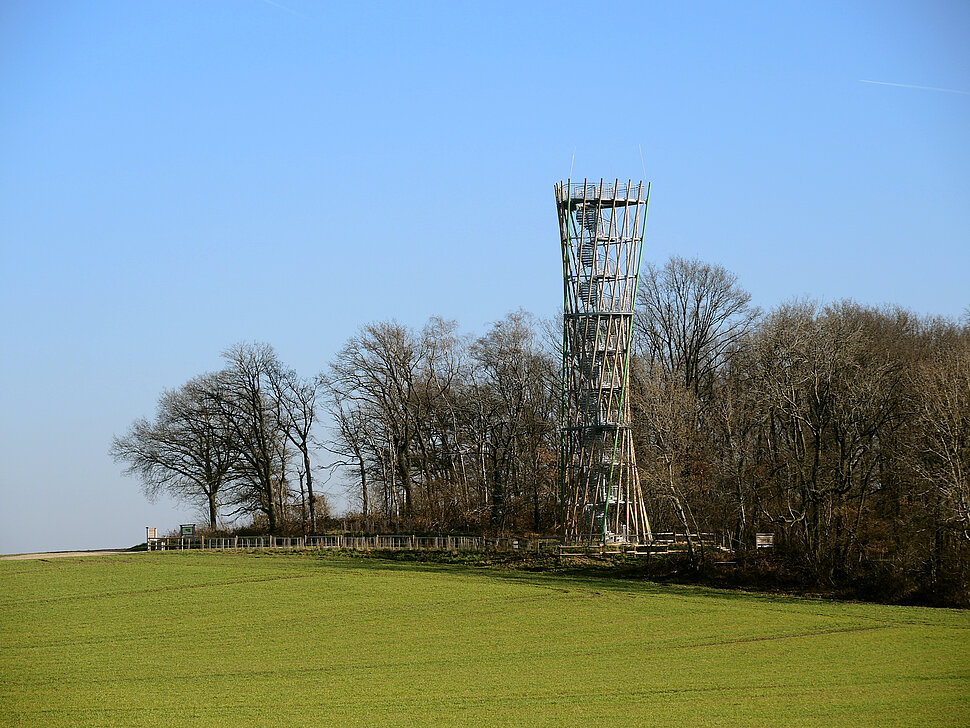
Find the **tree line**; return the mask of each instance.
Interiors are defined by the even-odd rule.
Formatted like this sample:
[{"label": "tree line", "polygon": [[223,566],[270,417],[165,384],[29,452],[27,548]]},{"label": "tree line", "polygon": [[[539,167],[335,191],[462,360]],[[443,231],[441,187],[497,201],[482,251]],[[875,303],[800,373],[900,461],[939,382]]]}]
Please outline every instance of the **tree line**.
[{"label": "tree line", "polygon": [[[734,275],[719,266],[675,257],[641,276],[635,324],[630,393],[637,461],[654,531],[713,532],[741,553],[754,551],[756,533],[773,532],[777,549],[815,579],[836,580],[874,574],[923,584],[966,583],[970,538],[970,323],[916,315],[900,308],[796,300],[764,313],[755,308]],[[507,315],[478,337],[459,333],[456,323],[435,317],[418,331],[391,320],[363,325],[320,373],[305,379],[283,365],[267,344],[242,344],[225,351],[225,367],[161,395],[154,419],[141,419],[112,443],[111,454],[140,478],[149,496],[164,491],[203,507],[213,528],[222,519],[248,518],[270,532],[319,530],[326,503],[314,492],[315,475],[337,469],[347,483],[355,529],[554,534],[559,524],[559,426],[561,407],[561,321],[541,321],[521,311]],[[690,540],[690,559],[704,560],[702,544]]]},{"label": "tree line", "polygon": [[825,306],[813,301],[790,301],[763,315],[749,306],[749,297],[726,270],[675,258],[662,269],[650,269],[642,292],[638,323],[641,347],[633,387],[636,444],[657,519],[694,531],[707,530],[727,535],[738,552],[752,551],[758,531],[775,533],[777,548],[794,557],[813,579],[833,583],[853,578],[905,579],[928,588],[946,583],[966,591],[970,529],[970,324],[917,315],[896,307],[880,308],[844,301]]},{"label": "tree line", "polygon": [[268,343],[239,344],[224,352],[226,366],[161,394],[154,419],[139,419],[111,445],[111,455],[139,480],[149,498],[165,493],[201,508],[213,530],[223,522],[250,520],[270,533],[318,531],[327,501],[314,491],[314,475],[338,469],[349,482],[350,520],[363,530],[468,531],[502,533],[512,531],[553,532],[557,526],[559,368],[540,325],[529,313],[511,313],[478,338],[457,333],[457,323],[433,317],[419,332],[393,321],[368,324],[347,341],[325,370],[307,379],[285,366]]}]

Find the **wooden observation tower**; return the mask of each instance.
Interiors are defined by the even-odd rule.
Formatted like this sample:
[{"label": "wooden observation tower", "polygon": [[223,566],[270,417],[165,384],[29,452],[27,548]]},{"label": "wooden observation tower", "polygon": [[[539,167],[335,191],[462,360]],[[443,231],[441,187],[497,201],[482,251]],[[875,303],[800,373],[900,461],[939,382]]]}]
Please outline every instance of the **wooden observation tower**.
[{"label": "wooden observation tower", "polygon": [[561,182],[555,186],[562,247],[564,296],[560,473],[565,543],[577,544],[646,542],[652,540],[635,461],[630,420],[630,404],[628,395],[630,348],[634,310],[650,187],[642,182],[585,182]]}]

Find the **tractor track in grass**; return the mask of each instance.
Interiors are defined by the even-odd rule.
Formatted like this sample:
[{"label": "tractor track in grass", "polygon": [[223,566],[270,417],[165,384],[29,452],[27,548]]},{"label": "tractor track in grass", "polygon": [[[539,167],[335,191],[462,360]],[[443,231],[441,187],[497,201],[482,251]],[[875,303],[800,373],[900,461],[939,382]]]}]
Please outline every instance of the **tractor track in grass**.
[{"label": "tractor track in grass", "polygon": [[145,595],[175,591],[212,588],[225,586],[310,578],[315,575],[311,573],[274,576],[272,577],[253,578],[211,583],[166,586],[149,589],[70,595],[62,597],[16,600],[0,603],[4,606],[17,606],[22,605],[80,601],[84,600]]},{"label": "tractor track in grass", "polygon": [[728,646],[726,645],[774,641],[848,633],[865,632],[890,629],[895,629],[899,625],[889,624],[870,626],[837,628],[822,630],[807,631],[769,636],[741,638],[708,642],[668,646],[667,649],[688,649],[704,647]]}]

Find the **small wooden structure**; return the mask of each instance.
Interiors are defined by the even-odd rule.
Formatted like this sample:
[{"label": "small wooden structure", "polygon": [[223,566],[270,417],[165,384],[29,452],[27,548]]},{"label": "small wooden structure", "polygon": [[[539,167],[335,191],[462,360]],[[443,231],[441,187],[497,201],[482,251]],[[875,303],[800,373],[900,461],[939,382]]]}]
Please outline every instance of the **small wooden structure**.
[{"label": "small wooden structure", "polygon": [[756,536],[756,549],[764,549],[773,548],[774,544],[774,533],[758,533]]}]

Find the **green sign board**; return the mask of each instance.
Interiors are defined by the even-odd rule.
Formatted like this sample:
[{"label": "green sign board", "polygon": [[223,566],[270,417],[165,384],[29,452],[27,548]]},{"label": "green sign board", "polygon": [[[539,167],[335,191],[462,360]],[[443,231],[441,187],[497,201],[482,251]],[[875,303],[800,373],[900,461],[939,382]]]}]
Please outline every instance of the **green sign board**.
[{"label": "green sign board", "polygon": [[180,537],[195,537],[195,524],[180,524]]}]

